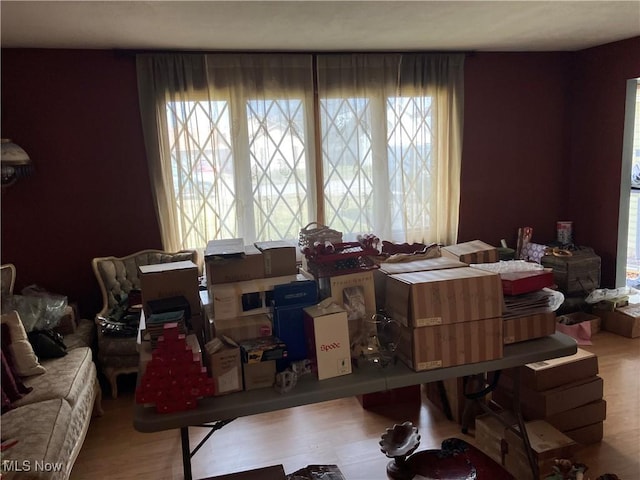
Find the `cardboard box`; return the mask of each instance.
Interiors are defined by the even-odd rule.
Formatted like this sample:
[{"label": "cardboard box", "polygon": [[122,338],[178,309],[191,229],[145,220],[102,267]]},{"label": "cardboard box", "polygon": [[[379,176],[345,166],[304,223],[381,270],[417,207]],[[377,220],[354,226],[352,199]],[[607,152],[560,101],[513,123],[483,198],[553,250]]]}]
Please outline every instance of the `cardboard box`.
[{"label": "cardboard box", "polygon": [[[588,378],[576,381],[547,390],[541,391],[535,391],[521,385],[520,389],[521,409],[525,418],[530,419],[542,419],[603,399],[603,380],[598,376]],[[499,404],[503,406],[502,398],[506,397],[508,403],[512,395],[513,389],[513,381],[508,375],[501,375],[498,386],[493,392],[493,399]]]},{"label": "cardboard box", "polygon": [[398,355],[408,366],[416,371],[420,371],[503,358],[503,321],[501,317],[494,318],[451,324],[414,328],[402,326],[397,351]]},{"label": "cardboard box", "polygon": [[535,391],[544,391],[580,380],[585,379],[591,379],[599,373],[597,355],[580,348],[578,348],[576,353],[572,355],[528,364],[518,369],[506,369],[502,372],[508,376],[512,377],[519,372],[521,385]]},{"label": "cardboard box", "polygon": [[243,385],[242,366],[240,349],[239,345],[227,337],[220,337],[212,340],[204,345],[204,353],[205,363],[209,372],[209,376],[214,380],[215,386],[214,396],[224,395],[230,393],[243,390]]},{"label": "cardboard box", "polygon": [[552,269],[516,272],[510,272],[500,273],[504,295],[519,295],[540,290],[544,288],[551,287],[555,284]]},{"label": "cardboard box", "polygon": [[138,266],[143,303],[153,300],[161,299],[180,296],[184,296],[189,303],[192,315],[200,313],[200,305],[198,271],[197,265],[191,261],[180,261]]},{"label": "cardboard box", "polygon": [[604,430],[603,425],[603,421],[599,422],[572,430],[563,433],[580,445],[584,446],[599,442],[603,439]]},{"label": "cardboard box", "polygon": [[[541,478],[552,470],[556,458],[573,459],[580,447],[576,442],[543,420],[538,420],[524,423],[535,459],[538,465]],[[510,429],[506,429],[504,441],[505,451],[503,466],[517,479],[526,479],[531,478],[531,469],[523,440],[517,433]]]},{"label": "cardboard box", "polygon": [[257,315],[252,315],[227,319],[220,319],[214,318],[212,322],[213,334],[214,337],[227,336],[237,342],[259,337],[265,337],[273,335],[271,317],[267,314],[259,314]]},{"label": "cardboard box", "polygon": [[244,390],[248,391],[256,389],[272,387],[275,381],[276,369],[276,360],[271,360],[269,361],[254,363],[242,363],[243,372]]},{"label": "cardboard box", "polygon": [[393,319],[406,326],[418,327],[465,322],[502,316],[504,303],[501,281],[498,274],[470,267],[406,273],[390,276],[387,282],[386,305],[387,312]]},{"label": "cardboard box", "polygon": [[601,323],[602,321],[600,317],[596,315],[580,311],[569,313],[557,317],[557,321],[564,324],[569,325],[575,325],[584,322],[589,322],[591,335],[595,334],[599,332],[601,328]]},{"label": "cardboard box", "polygon": [[298,273],[296,255],[296,246],[284,241],[267,241],[263,242],[255,242],[254,245],[262,254],[264,266],[264,277],[275,277],[289,275],[294,275]]},{"label": "cardboard box", "polygon": [[442,256],[453,258],[458,260],[467,264],[490,263],[498,262],[499,258],[498,250],[494,247],[486,243],[479,240],[475,240],[454,245],[442,247],[441,252]]},{"label": "cardboard box", "polygon": [[504,332],[504,344],[510,344],[551,335],[556,331],[556,316],[554,312],[546,312],[537,314],[505,319],[503,328]]},{"label": "cardboard box", "polygon": [[[506,425],[492,414],[486,413],[475,418],[475,437],[478,447],[486,454],[500,465],[504,465],[504,454],[502,446],[504,442]],[[516,415],[507,410],[499,411],[501,417],[510,425],[517,425],[517,420]]]},{"label": "cardboard box", "polygon": [[220,476],[210,477],[204,480],[286,480],[286,476],[282,465],[275,465],[236,473],[228,474]]},{"label": "cardboard box", "polygon": [[384,309],[386,298],[386,283],[389,275],[419,271],[425,271],[465,267],[468,265],[450,257],[437,257],[426,259],[393,263],[394,262],[381,263],[378,269],[373,270],[374,286],[376,304],[378,309]]},{"label": "cardboard box", "polygon": [[635,338],[640,336],[640,304],[631,304],[624,307],[618,308],[613,312],[611,312],[603,318],[602,328],[607,331],[623,336],[631,338]]},{"label": "cardboard box", "polygon": [[213,254],[217,249],[211,245],[217,241],[211,241],[207,246],[205,253],[205,268],[207,280],[207,285],[222,284],[264,278],[265,276],[264,260],[262,252],[253,245],[243,246],[241,254],[225,255],[217,255]]},{"label": "cardboard box", "polygon": [[324,302],[320,304],[304,308],[305,335],[307,339],[307,352],[319,380],[348,374],[352,373],[349,333],[346,311],[341,307],[332,303]]},{"label": "cardboard box", "polygon": [[287,348],[285,343],[275,336],[261,337],[245,340],[238,342],[240,346],[243,363],[258,363],[279,360],[287,358]]},{"label": "cardboard box", "polygon": [[217,319],[226,319],[249,315],[264,313],[270,313],[271,307],[272,292],[275,285],[284,284],[299,280],[304,280],[304,277],[297,275],[288,275],[288,276],[264,278],[232,283],[209,285],[208,289],[213,305],[214,317]]},{"label": "cardboard box", "polygon": [[421,392],[420,385],[410,385],[412,386],[403,387],[369,394],[359,395],[358,394],[357,399],[364,409],[367,409],[380,406],[395,405],[402,403],[410,403],[421,404]]},{"label": "cardboard box", "polygon": [[[559,430],[570,436],[569,431],[577,430],[582,428],[606,420],[606,401],[601,399],[582,406],[553,415],[546,417],[545,420]],[[573,439],[579,443],[584,443],[580,441]]]}]

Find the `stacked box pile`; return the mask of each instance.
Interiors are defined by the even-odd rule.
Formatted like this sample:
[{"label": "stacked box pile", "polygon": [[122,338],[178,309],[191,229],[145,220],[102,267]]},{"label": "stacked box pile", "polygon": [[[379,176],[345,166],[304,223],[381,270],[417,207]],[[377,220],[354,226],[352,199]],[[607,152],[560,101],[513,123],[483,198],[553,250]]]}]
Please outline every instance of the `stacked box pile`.
[{"label": "stacked box pile", "polygon": [[510,408],[513,400],[512,390],[514,375],[520,375],[520,400],[522,413],[526,420],[544,420],[579,444],[586,445],[600,441],[603,436],[603,423],[606,417],[606,402],[603,398],[603,380],[598,375],[598,360],[596,355],[578,347],[577,353],[573,355],[529,364],[519,368],[505,370],[496,389],[492,394],[493,400],[503,407]]},{"label": "stacked box pile", "polygon": [[[475,437],[479,448],[490,457],[502,466],[517,479],[530,479],[532,475],[531,468],[523,440],[519,433],[519,428],[513,414],[507,411],[500,411],[500,416],[513,427],[507,427],[498,419],[489,413],[477,417],[475,422]],[[539,420],[524,423],[526,428],[534,459],[538,467],[540,480],[547,478],[552,471],[555,464],[555,459],[573,459],[581,446],[547,422]]]},{"label": "stacked box pile", "polygon": [[162,336],[158,338],[157,348],[152,351],[151,360],[148,361],[135,395],[137,404],[155,405],[157,413],[168,413],[196,408],[198,398],[213,396],[214,392],[214,384],[212,379],[208,376],[206,368],[202,366],[202,359],[200,353],[195,353],[187,343],[185,335],[180,333],[177,324],[165,324]]},{"label": "stacked box pile", "polygon": [[395,320],[400,323],[402,332],[398,347],[398,356],[409,366],[417,371],[446,367],[501,358],[503,354],[503,295],[499,275],[468,267],[405,273],[389,276],[386,283],[386,312]]},{"label": "stacked box pile", "polygon": [[204,327],[201,312],[199,293],[198,266],[190,261],[181,261],[139,266],[140,281],[143,305],[147,320],[154,314],[165,314],[182,312],[184,317],[183,322],[187,331],[193,331],[202,343],[204,339]]}]

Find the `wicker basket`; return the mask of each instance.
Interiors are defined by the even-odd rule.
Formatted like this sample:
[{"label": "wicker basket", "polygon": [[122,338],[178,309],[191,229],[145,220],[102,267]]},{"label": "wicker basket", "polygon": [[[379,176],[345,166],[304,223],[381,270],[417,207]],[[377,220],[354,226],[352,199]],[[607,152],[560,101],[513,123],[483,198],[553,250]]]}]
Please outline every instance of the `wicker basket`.
[{"label": "wicker basket", "polygon": [[318,242],[324,245],[326,241],[334,244],[342,242],[342,232],[337,231],[316,222],[311,222],[300,230],[299,241],[300,250],[304,253],[314,249],[314,245]]}]

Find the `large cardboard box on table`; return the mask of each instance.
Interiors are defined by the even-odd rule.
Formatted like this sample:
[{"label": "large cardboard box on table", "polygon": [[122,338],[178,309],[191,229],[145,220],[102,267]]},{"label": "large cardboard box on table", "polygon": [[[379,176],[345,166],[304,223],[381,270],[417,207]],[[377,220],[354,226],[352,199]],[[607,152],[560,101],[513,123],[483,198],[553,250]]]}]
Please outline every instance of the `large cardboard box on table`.
[{"label": "large cardboard box on table", "polygon": [[275,277],[289,275],[294,275],[298,273],[296,255],[296,247],[285,241],[265,241],[263,242],[255,242],[254,245],[262,254],[264,273],[264,277]]},{"label": "large cardboard box on table", "polygon": [[498,250],[494,247],[480,240],[474,240],[449,246],[441,247],[441,255],[456,259],[467,264],[490,263],[498,262],[499,258]]},{"label": "large cardboard box on table", "polygon": [[212,300],[214,316],[217,319],[226,319],[263,313],[270,313],[271,305],[272,291],[275,285],[283,284],[306,279],[300,275],[287,275],[287,276],[264,278],[231,283],[209,285],[209,295]]},{"label": "large cardboard box on table", "polygon": [[243,379],[240,346],[232,340],[226,337],[220,338],[216,338],[205,344],[204,349],[204,354],[205,364],[208,369],[210,377],[214,380],[215,386],[214,397],[243,390]]},{"label": "large cardboard box on table", "polygon": [[252,245],[245,246],[242,239],[233,239],[231,240],[216,240],[208,242],[204,255],[205,261],[205,269],[207,280],[207,285],[220,284],[256,279],[265,277],[265,272],[263,254],[259,249]]},{"label": "large cardboard box on table", "polygon": [[200,313],[200,305],[198,271],[197,265],[191,261],[181,261],[139,266],[140,280],[142,295],[142,299],[144,303],[154,300],[163,299],[182,296],[186,298],[189,303],[191,316],[196,315]]},{"label": "large cardboard box on table", "polygon": [[399,358],[415,371],[420,371],[491,360],[502,358],[503,354],[503,321],[501,317],[492,318],[451,324],[437,325],[415,328],[402,326],[400,339],[398,343],[397,353]]},{"label": "large cardboard box on table", "polygon": [[276,360],[270,360],[256,363],[242,363],[243,373],[244,390],[247,391],[262,388],[267,388],[272,387],[275,381],[276,369]]},{"label": "large cardboard box on table", "polygon": [[[386,308],[389,315],[401,324],[410,327],[420,327],[463,322],[499,317],[503,315],[504,301],[500,277],[498,274],[470,267],[464,267],[440,270],[413,272],[389,276],[387,281]],[[502,334],[502,325],[499,330]]]},{"label": "large cardboard box on table", "polygon": [[305,333],[307,340],[307,352],[319,380],[348,374],[352,373],[350,343],[347,316],[346,311],[340,306],[325,301],[317,305],[304,308]]},{"label": "large cardboard box on table", "polygon": [[640,336],[640,304],[631,304],[626,306],[618,308],[604,316],[602,322],[602,328],[607,331],[623,336],[631,338],[635,338]]},{"label": "large cardboard box on table", "polygon": [[556,317],[555,313],[550,311],[536,314],[504,319],[504,344],[510,344],[551,335],[556,331]]},{"label": "large cardboard box on table", "polygon": [[450,257],[436,257],[432,258],[410,261],[381,263],[378,269],[373,270],[375,297],[376,304],[378,309],[384,309],[386,300],[386,286],[387,280],[390,275],[420,271],[440,270],[442,269],[466,267],[466,264]]}]

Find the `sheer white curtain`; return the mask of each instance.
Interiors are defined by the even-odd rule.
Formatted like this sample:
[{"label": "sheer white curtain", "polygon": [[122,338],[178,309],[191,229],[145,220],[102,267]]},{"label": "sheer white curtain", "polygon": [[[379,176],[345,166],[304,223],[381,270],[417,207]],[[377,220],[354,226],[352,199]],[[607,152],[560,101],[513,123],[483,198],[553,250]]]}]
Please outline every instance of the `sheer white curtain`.
[{"label": "sheer white curtain", "polygon": [[317,67],[322,144],[325,219],[329,225],[353,234],[372,232],[385,239],[397,241],[454,243],[457,239],[462,128],[463,84],[463,55],[387,54],[337,54],[318,56]]},{"label": "sheer white curtain", "polygon": [[249,54],[218,54],[152,55],[138,55],[137,64],[141,111],[150,172],[165,249],[202,248],[211,239],[243,237],[247,245],[257,240],[296,238],[301,226],[307,224],[315,214],[315,154],[313,128],[313,79],[311,55]]},{"label": "sheer white curtain", "polygon": [[137,56],[139,96],[150,174],[165,249],[203,248],[210,239],[243,237],[248,245],[257,240],[296,239],[301,228],[313,220],[344,232],[347,240],[361,233],[373,233],[386,240],[454,243],[457,237],[462,123],[463,55],[379,54],[174,54]]}]

